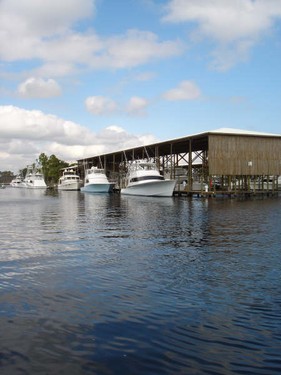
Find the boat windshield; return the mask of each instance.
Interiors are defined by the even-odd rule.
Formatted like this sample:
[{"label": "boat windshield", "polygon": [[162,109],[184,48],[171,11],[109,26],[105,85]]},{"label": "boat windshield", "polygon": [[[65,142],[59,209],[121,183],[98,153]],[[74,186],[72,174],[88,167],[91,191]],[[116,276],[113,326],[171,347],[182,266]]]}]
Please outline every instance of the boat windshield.
[{"label": "boat windshield", "polygon": [[141,181],[154,180],[164,180],[164,177],[162,176],[156,175],[158,176],[149,176],[135,177],[131,179],[130,178],[130,182],[137,182]]},{"label": "boat windshield", "polygon": [[147,170],[155,170],[156,168],[155,164],[141,164],[142,169]]},{"label": "boat windshield", "polygon": [[42,180],[43,179],[43,175],[38,173],[36,173],[34,179],[37,180]]},{"label": "boat windshield", "polygon": [[133,163],[131,164],[129,169],[132,170],[144,170],[146,171],[157,170],[157,168],[155,164],[153,163]]},{"label": "boat windshield", "polygon": [[89,169],[88,172],[88,174],[105,174],[105,173],[104,169]]}]

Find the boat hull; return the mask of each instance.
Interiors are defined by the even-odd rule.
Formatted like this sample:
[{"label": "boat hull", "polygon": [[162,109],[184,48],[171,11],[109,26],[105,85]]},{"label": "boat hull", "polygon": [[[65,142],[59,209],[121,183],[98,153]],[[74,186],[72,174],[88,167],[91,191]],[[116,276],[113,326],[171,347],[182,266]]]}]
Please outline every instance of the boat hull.
[{"label": "boat hull", "polygon": [[101,184],[96,183],[90,184],[92,183],[88,184],[87,184],[83,187],[81,189],[82,192],[97,193],[107,193],[111,192],[113,188],[113,184],[109,183],[99,183]]},{"label": "boat hull", "polygon": [[132,195],[158,197],[172,197],[176,182],[175,180],[157,180],[155,181],[150,181],[138,183],[131,185],[130,185],[123,189],[121,189],[121,194],[124,195]]},{"label": "boat hull", "polygon": [[19,183],[11,183],[10,186],[14,188],[24,188],[25,186],[23,182]]},{"label": "boat hull", "polygon": [[81,183],[77,181],[78,182],[68,182],[70,183],[65,182],[57,186],[58,190],[69,191],[76,191],[80,190],[81,186]]},{"label": "boat hull", "polygon": [[23,187],[30,189],[46,189],[47,187],[45,183],[30,183],[24,182],[24,186]]}]

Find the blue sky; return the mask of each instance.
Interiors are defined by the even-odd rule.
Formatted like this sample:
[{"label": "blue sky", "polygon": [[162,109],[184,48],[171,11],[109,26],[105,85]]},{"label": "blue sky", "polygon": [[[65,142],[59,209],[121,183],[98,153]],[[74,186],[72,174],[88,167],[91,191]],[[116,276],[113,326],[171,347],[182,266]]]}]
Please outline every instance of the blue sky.
[{"label": "blue sky", "polygon": [[18,170],[35,161],[40,153],[53,154],[64,160],[70,161],[102,153],[225,127],[280,134],[281,102],[281,0],[273,0],[86,0],[1,0],[0,8],[0,170]]}]

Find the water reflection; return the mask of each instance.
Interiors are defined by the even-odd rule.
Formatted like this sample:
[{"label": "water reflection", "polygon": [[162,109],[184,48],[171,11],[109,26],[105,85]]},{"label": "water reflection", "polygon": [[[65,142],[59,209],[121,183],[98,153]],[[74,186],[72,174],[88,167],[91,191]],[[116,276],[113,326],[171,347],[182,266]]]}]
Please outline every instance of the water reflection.
[{"label": "water reflection", "polygon": [[0,359],[1,374],[33,373],[102,374],[233,374],[277,374],[280,367],[280,330],[281,306],[280,291],[281,259],[280,249],[281,236],[278,224],[281,217],[281,201],[269,199],[263,202],[205,199],[124,197],[117,194],[93,195],[76,192],[42,192],[6,189],[5,195],[0,195],[1,212],[0,241],[0,322],[1,326]]}]

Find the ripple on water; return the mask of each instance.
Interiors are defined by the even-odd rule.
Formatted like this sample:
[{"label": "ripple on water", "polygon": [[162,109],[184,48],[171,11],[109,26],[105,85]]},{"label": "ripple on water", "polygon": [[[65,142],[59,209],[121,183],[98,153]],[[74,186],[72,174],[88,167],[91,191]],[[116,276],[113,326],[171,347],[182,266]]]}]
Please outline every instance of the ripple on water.
[{"label": "ripple on water", "polygon": [[239,374],[260,375],[277,374],[281,367],[280,358],[281,337],[280,330],[281,306],[280,293],[281,257],[280,250],[281,234],[276,224],[281,220],[281,208],[279,200],[250,201],[188,199],[184,198],[160,199],[125,198],[118,195],[99,196],[68,192],[51,195],[6,189],[5,197],[1,195],[0,260],[0,322],[1,326],[0,363],[1,374],[59,373],[64,374],[191,374]]}]

